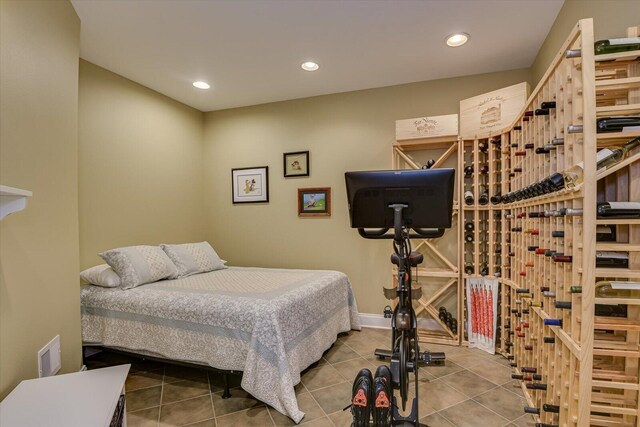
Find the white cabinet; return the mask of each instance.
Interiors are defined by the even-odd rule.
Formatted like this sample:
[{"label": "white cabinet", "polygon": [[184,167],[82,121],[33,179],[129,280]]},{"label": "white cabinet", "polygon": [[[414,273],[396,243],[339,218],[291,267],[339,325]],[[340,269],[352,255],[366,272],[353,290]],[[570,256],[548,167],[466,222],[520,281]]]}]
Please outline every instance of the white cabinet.
[{"label": "white cabinet", "polygon": [[[44,426],[57,427],[109,427],[120,398],[124,391],[124,385],[131,365],[127,364],[100,369],[23,381],[0,403],[0,427],[40,427]],[[126,426],[126,409],[122,408],[124,415],[122,426]]]}]

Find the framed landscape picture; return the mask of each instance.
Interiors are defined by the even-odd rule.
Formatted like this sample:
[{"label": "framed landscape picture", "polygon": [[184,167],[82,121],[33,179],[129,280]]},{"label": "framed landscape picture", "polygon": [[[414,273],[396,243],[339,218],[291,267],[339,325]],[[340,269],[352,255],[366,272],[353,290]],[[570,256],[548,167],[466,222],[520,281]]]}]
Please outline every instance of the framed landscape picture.
[{"label": "framed landscape picture", "polygon": [[298,216],[303,217],[331,216],[331,187],[319,187],[317,188],[302,188],[298,189]]},{"label": "framed landscape picture", "polygon": [[245,203],[260,203],[269,201],[268,192],[268,166],[263,167],[243,168],[232,169],[232,196],[234,204]]},{"label": "framed landscape picture", "polygon": [[284,153],[283,157],[284,167],[284,177],[300,177],[309,176],[309,151],[302,151],[300,152],[296,152]]}]

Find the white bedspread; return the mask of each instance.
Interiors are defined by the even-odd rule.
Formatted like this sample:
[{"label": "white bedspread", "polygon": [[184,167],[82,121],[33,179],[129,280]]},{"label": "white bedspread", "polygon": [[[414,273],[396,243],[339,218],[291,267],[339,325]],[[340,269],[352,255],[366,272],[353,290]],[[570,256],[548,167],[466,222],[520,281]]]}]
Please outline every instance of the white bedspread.
[{"label": "white bedspread", "polygon": [[257,398],[298,422],[305,416],[298,407],[293,387],[300,382],[300,372],[319,359],[335,340],[338,333],[360,328],[358,313],[351,286],[345,274],[336,271],[292,270],[232,267],[227,269],[192,276],[181,279],[161,281],[126,290],[84,286],[81,291],[83,340],[85,344],[96,344],[159,355],[165,358],[209,365],[220,369],[243,371],[242,388]]}]

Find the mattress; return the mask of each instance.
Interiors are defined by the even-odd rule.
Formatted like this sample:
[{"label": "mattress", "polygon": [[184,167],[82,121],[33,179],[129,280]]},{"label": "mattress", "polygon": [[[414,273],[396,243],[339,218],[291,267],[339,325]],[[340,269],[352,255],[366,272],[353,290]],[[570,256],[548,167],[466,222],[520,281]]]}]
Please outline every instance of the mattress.
[{"label": "mattress", "polygon": [[360,328],[358,313],[350,282],[345,274],[334,271],[273,269],[238,267],[225,269],[174,280],[165,280],[127,290],[86,286],[81,289],[83,343],[119,348],[134,352],[157,355],[169,359],[208,365],[219,369],[243,371],[242,388],[257,398],[298,422],[305,416],[298,407],[293,387],[300,382],[300,372],[319,359],[335,340],[338,333]]}]

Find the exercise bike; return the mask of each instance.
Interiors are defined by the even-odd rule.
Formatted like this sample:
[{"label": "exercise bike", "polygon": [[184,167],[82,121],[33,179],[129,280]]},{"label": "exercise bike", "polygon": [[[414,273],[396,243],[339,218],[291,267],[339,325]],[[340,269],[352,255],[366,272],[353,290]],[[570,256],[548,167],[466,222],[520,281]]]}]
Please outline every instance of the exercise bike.
[{"label": "exercise bike", "polygon": [[[423,255],[411,250],[411,238],[440,238],[451,224],[454,171],[450,168],[436,170],[352,172],[346,174],[351,226],[358,229],[360,236],[369,239],[392,239],[394,251],[390,261],[398,267],[397,289],[384,291],[389,298],[397,297],[397,304],[394,310],[386,309],[385,316],[391,316],[392,337],[390,350],[376,348],[375,355],[390,360],[391,381],[393,389],[398,390],[403,411],[405,411],[409,393],[410,374],[414,375],[415,396],[412,401],[410,413],[406,416],[400,415],[398,402],[394,392],[391,426],[419,426],[418,389],[418,371],[420,362],[428,365],[444,361],[445,353],[420,352],[417,334],[417,319],[412,303],[412,296],[419,297],[419,292],[412,288],[411,268],[416,267],[424,261]],[[385,227],[372,230],[377,225]]]}]

